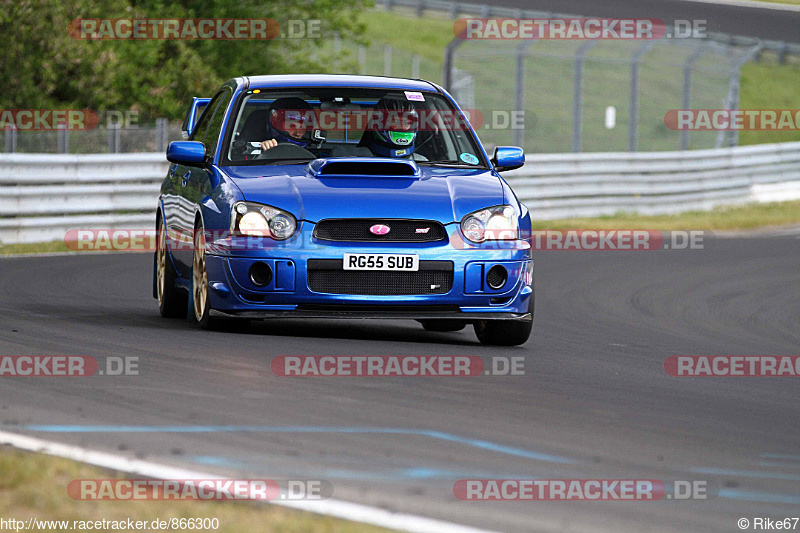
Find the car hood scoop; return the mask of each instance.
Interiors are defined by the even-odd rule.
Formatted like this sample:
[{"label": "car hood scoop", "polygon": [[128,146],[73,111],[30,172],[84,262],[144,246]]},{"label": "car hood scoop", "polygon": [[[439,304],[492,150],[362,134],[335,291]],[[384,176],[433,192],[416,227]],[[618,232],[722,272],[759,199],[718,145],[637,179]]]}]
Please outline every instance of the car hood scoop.
[{"label": "car hood scoop", "polygon": [[411,160],[399,160],[387,158],[366,158],[355,157],[351,158],[322,158],[312,161],[308,166],[308,173],[313,177],[334,177],[338,176],[347,177],[395,177],[415,179],[419,179],[422,174],[417,164]]}]

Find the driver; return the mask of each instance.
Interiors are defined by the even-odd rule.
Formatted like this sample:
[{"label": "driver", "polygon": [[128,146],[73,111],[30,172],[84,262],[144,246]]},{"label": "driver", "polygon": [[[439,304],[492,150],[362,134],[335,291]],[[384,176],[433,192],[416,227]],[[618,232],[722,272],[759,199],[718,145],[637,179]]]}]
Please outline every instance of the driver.
[{"label": "driver", "polygon": [[289,143],[306,148],[311,140],[311,120],[313,111],[312,106],[303,99],[296,97],[277,98],[269,107],[267,121],[267,131],[269,138],[261,142],[261,149],[265,151],[276,146],[280,143]]},{"label": "driver", "polygon": [[379,124],[371,131],[367,131],[359,145],[368,147],[375,156],[414,159],[415,143],[419,122],[419,115],[412,102],[399,95],[386,95],[377,102],[373,114],[373,120]]}]

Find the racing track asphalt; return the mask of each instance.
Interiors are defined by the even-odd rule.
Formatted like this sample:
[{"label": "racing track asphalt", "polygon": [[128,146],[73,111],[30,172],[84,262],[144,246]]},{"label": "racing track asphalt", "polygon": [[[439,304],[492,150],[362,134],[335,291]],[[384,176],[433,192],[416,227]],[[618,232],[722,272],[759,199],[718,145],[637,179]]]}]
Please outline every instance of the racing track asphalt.
[{"label": "racing track asphalt", "polygon": [[800,11],[787,11],[771,9],[767,6],[762,8],[737,5],[726,5],[721,1],[711,3],[682,0],[499,0],[485,3],[515,8],[567,14],[576,14],[588,16],[618,18],[657,18],[669,23],[675,20],[708,20],[707,29],[711,32],[719,32],[795,43],[800,42]]},{"label": "racing track asphalt", "polygon": [[[676,378],[665,375],[663,360],[674,354],[792,355],[800,353],[800,237],[792,235],[707,240],[705,250],[637,252],[536,252],[537,304],[534,338],[521,348],[485,348],[478,344],[471,329],[457,333],[427,333],[414,322],[280,321],[256,324],[247,331],[204,332],[184,321],[161,319],[151,295],[151,254],[122,254],[0,259],[0,355],[46,355],[139,356],[140,376],[76,378],[0,378],[0,429],[237,477],[304,478],[330,480],[336,497],[500,531],[733,532],[739,518],[796,516],[800,498],[800,395],[796,378]],[[710,500],[641,502],[462,502],[452,495],[454,481],[467,478],[531,477],[557,479],[628,478],[707,480],[721,492]],[[440,355],[525,356],[525,376],[458,378],[281,378],[270,372],[271,359],[280,355]]]}]

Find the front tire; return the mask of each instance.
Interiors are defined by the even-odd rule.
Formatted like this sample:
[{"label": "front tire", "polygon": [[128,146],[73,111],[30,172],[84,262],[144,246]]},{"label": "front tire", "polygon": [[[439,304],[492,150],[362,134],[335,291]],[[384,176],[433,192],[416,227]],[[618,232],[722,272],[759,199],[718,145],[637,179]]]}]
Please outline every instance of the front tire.
[{"label": "front tire", "polygon": [[516,346],[524,344],[529,338],[532,332],[534,304],[534,295],[532,292],[529,302],[528,310],[531,315],[531,321],[505,320],[480,320],[475,322],[473,327],[477,337],[481,344],[497,346]]},{"label": "front tire", "polygon": [[158,300],[160,316],[167,318],[178,318],[187,316],[188,296],[185,292],[175,288],[176,273],[167,248],[167,239],[166,226],[162,218],[160,219],[157,237],[157,244],[155,272],[156,296]]}]

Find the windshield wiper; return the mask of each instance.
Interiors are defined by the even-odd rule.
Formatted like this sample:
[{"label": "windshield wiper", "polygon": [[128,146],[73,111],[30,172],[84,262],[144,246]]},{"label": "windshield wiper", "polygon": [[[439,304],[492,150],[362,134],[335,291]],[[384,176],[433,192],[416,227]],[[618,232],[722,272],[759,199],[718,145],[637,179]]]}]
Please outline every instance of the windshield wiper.
[{"label": "windshield wiper", "polygon": [[417,165],[434,165],[453,166],[471,168],[481,168],[474,165],[468,164],[458,160],[440,160],[436,161],[416,161]]},{"label": "windshield wiper", "polygon": [[307,163],[314,160],[316,158],[288,158],[284,159],[274,159],[270,160],[266,159],[262,160],[257,160],[260,162],[263,161],[263,165],[288,164],[296,164]]}]

